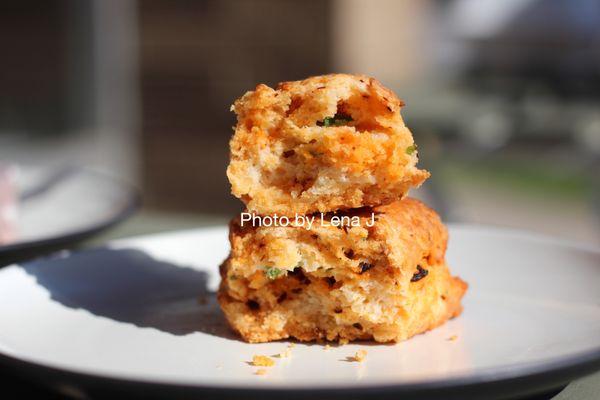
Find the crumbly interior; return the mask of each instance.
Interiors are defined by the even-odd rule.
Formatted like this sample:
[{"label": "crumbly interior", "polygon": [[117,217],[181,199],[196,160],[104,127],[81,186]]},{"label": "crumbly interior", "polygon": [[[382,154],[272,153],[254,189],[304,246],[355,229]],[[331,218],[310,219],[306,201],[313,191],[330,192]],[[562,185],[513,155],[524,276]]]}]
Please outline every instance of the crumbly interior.
[{"label": "crumbly interior", "polygon": [[295,215],[386,204],[404,196],[411,187],[418,186],[429,176],[428,172],[416,168],[417,154],[411,133],[405,125],[400,115],[401,101],[391,92],[374,79],[362,76],[338,74],[314,77],[301,81],[281,83],[276,90],[261,84],[237,100],[232,107],[239,119],[231,143],[231,160],[227,173],[232,186],[232,193],[244,201],[249,211],[266,214]]},{"label": "crumbly interior", "polygon": [[[400,291],[397,276],[387,276],[383,279],[349,279],[338,281],[320,278],[301,269],[260,287],[252,288],[247,280],[232,281],[225,276],[219,295],[219,301],[230,324],[247,342],[265,342],[293,337],[302,341],[325,340],[347,340],[370,339],[380,342],[398,342],[438,326],[461,312],[460,300],[466,288],[465,284],[458,278],[450,276],[446,265],[424,266],[429,275],[417,282],[413,282],[407,292]],[[225,266],[224,273],[229,272]]]},{"label": "crumbly interior", "polygon": [[[404,200],[370,210],[356,210],[350,214],[361,219],[360,227],[341,228],[317,224],[310,230],[300,227],[260,228],[240,225],[240,220],[232,220],[230,234],[232,253],[221,268],[222,281],[219,293],[219,301],[231,326],[247,341],[260,342],[292,337],[302,340],[335,340],[374,339],[381,342],[402,340],[431,328],[460,313],[460,301],[467,285],[458,278],[451,277],[443,259],[448,235],[436,213],[412,198]],[[365,226],[373,211],[376,222],[371,228]]]}]

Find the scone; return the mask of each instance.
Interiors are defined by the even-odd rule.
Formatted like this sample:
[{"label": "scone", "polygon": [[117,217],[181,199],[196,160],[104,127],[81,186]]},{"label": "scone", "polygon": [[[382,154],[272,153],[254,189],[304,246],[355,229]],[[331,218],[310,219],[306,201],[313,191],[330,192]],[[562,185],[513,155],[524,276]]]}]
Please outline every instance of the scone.
[{"label": "scone", "polygon": [[[436,213],[417,200],[407,198],[387,205],[373,208],[375,223],[371,228],[371,209],[354,210],[345,215],[359,217],[361,226],[342,227],[324,226],[317,220],[310,230],[300,227],[256,227],[246,224],[242,227],[239,217],[230,223],[231,254],[221,267],[222,280],[218,295],[219,302],[231,326],[247,342],[262,342],[293,337],[302,341],[373,339],[379,342],[401,341],[437,326],[462,312],[461,299],[467,288],[466,283],[450,274],[444,259],[448,234]],[[332,220],[332,214],[323,219],[326,224]]]},{"label": "scone", "polygon": [[411,187],[417,187],[429,176],[428,172],[417,168],[417,150],[411,133],[402,120],[400,109],[403,104],[395,95],[376,80],[365,76],[335,74],[309,78],[305,80],[281,83],[276,90],[262,84],[238,99],[232,107],[239,119],[230,143],[231,159],[227,172],[233,194],[244,202],[248,210],[261,214],[295,215],[381,205],[389,203],[403,197]]}]

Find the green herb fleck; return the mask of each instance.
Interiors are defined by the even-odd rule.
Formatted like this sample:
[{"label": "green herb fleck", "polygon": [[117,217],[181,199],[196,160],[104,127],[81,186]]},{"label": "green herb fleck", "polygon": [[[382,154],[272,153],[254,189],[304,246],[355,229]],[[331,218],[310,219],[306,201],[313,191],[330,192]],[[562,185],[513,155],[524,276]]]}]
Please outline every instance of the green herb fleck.
[{"label": "green herb fleck", "polygon": [[316,125],[326,127],[337,126],[342,126],[348,124],[348,123],[353,121],[353,120],[350,116],[346,114],[336,113],[335,116],[331,117],[325,117],[322,121],[318,121]]},{"label": "green herb fleck", "polygon": [[406,148],[406,154],[411,155],[417,150],[417,148],[416,144],[414,144]]},{"label": "green herb fleck", "polygon": [[266,271],[265,269],[265,274],[268,279],[273,280],[277,278],[281,275],[283,271],[281,269],[274,267],[267,267]]},{"label": "green herb fleck", "polygon": [[229,279],[233,281],[233,280],[237,280],[238,278],[238,276],[234,274],[230,275],[229,274]]}]

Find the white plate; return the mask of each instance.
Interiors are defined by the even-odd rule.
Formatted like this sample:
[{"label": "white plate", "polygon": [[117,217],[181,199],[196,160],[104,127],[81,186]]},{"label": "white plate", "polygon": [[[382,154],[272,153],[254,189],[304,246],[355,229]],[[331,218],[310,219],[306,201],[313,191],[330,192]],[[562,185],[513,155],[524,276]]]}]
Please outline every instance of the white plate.
[{"label": "white plate", "polygon": [[[247,344],[237,339],[228,329],[218,309],[213,294],[218,284],[218,266],[228,253],[227,233],[224,227],[158,235],[114,242],[110,246],[12,266],[0,270],[0,350],[6,362],[20,362],[23,367],[36,365],[92,377],[160,386],[164,390],[183,386],[215,394],[236,393],[237,389],[267,390],[261,394],[278,393],[351,393],[425,394],[435,397],[454,389],[465,394],[480,394],[494,385],[495,395],[548,388],[600,367],[600,255],[598,251],[524,233],[483,227],[451,226],[448,259],[453,271],[471,285],[464,300],[464,314],[439,328],[397,345],[351,344],[326,350],[323,345],[296,344],[290,358],[278,359],[265,376],[255,375],[256,368],[247,363],[255,354],[270,355],[282,352],[289,343]],[[361,348],[369,352],[363,363],[345,361]],[[204,305],[199,296],[208,299]]]}]

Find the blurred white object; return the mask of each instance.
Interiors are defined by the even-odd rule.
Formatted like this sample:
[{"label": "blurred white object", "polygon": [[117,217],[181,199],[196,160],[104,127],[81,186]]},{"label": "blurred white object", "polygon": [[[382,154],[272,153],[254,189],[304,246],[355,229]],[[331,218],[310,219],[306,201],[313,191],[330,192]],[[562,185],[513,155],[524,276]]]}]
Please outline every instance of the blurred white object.
[{"label": "blurred white object", "polygon": [[[0,256],[10,255],[14,256],[24,252],[41,248],[49,245],[70,244],[99,232],[123,220],[136,210],[139,203],[139,196],[137,190],[127,184],[91,169],[68,166],[60,168],[50,168],[42,166],[19,166],[19,169],[0,169],[0,239]],[[18,203],[18,216],[15,210]]]},{"label": "blurred white object", "polygon": [[575,127],[575,139],[581,147],[595,154],[600,154],[600,112],[594,112],[585,116],[579,120]]},{"label": "blurred white object", "polygon": [[488,38],[497,34],[508,26],[519,13],[533,3],[533,0],[507,0],[503,1],[491,0],[460,0],[451,3],[450,20],[455,30],[463,37],[482,38]]},{"label": "blurred white object", "polygon": [[17,169],[10,165],[0,165],[0,245],[14,241],[17,235],[16,226],[18,210],[18,197],[16,183]]},{"label": "blurred white object", "polygon": [[508,110],[502,103],[495,102],[488,104],[482,104],[472,111],[472,117],[464,119],[464,126],[461,132],[471,142],[483,149],[488,150],[492,150],[500,148],[508,142],[514,129],[512,120],[509,115]]}]

